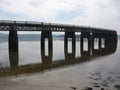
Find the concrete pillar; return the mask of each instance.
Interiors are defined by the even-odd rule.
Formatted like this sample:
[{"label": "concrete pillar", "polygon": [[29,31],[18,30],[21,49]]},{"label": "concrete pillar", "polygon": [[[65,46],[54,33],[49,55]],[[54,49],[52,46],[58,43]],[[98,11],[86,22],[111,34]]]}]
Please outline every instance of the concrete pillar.
[{"label": "concrete pillar", "polygon": [[[94,38],[99,38],[99,49],[96,49],[92,48],[92,54],[93,56],[104,55],[114,52],[116,50],[117,36],[116,32],[112,31],[103,31],[99,32],[94,32],[92,35],[92,44],[94,44],[94,40],[93,42]],[[102,40],[102,38],[105,39],[105,43],[104,46],[106,47],[102,48],[101,38]],[[91,46],[94,47],[94,45]]]},{"label": "concrete pillar", "polygon": [[102,56],[104,54],[105,55],[111,53],[111,50],[113,50],[113,46],[112,48],[113,42],[112,43],[113,39],[114,34],[113,36],[112,31],[103,31],[105,32],[101,32],[103,33],[103,37],[105,38],[105,48],[102,48]]},{"label": "concrete pillar", "polygon": [[96,49],[101,50],[102,46],[101,41],[101,37],[97,37],[98,41],[97,42],[98,46],[97,44],[98,48]]},{"label": "concrete pillar", "polygon": [[[53,50],[53,46],[52,33],[51,31],[42,31],[41,36],[41,51],[42,63],[47,65],[47,64],[52,62]],[[48,56],[45,55],[45,38],[49,39],[48,40]]]},{"label": "concrete pillar", "polygon": [[18,51],[14,52],[9,51],[9,59],[11,68],[14,68],[18,66],[19,59],[19,55]]},{"label": "concrete pillar", "polygon": [[9,43],[9,50],[12,51],[18,51],[18,40],[17,29],[16,31],[14,26],[12,26],[10,27],[9,36],[9,41],[8,39]]},{"label": "concrete pillar", "polygon": [[113,33],[113,37],[112,41],[113,45],[113,52],[115,52],[117,48],[117,40],[118,40],[117,36],[117,32],[115,30]]},{"label": "concrete pillar", "polygon": [[[66,31],[65,33],[64,40],[64,47],[65,59],[67,60],[71,60],[75,59],[75,53],[76,49],[75,51],[76,45],[76,44],[75,40],[76,42],[75,37],[75,32],[70,31]],[[72,41],[72,52],[70,54],[68,51],[68,38],[71,38],[72,39],[71,43]]]},{"label": "concrete pillar", "polygon": [[[100,32],[93,32],[92,35],[92,55],[96,56],[97,55],[101,55],[102,45],[101,39],[102,39],[103,34]],[[96,37],[98,40],[98,49],[93,48],[96,47],[94,45],[95,41],[94,40]]]},{"label": "concrete pillar", "polygon": [[9,39],[8,41],[9,49],[9,54],[10,66],[13,67],[14,67],[18,66],[19,55],[18,54],[18,40],[17,29],[16,31],[15,26],[12,26],[10,27],[9,36],[8,40]]},{"label": "concrete pillar", "polygon": [[[106,38],[105,43],[106,51],[114,52],[116,51],[117,43],[117,32],[113,31],[109,32],[106,32],[107,34],[105,38]],[[108,53],[109,53],[110,52],[108,52]]]},{"label": "concrete pillar", "polygon": [[[80,38],[81,42],[81,57],[85,55],[86,56],[90,56],[91,52],[91,37],[90,32],[83,32],[85,31],[81,32],[81,40]],[[84,51],[84,41],[85,43],[84,38],[87,38],[88,43],[87,41],[88,45],[87,48],[89,49],[86,51]]]}]

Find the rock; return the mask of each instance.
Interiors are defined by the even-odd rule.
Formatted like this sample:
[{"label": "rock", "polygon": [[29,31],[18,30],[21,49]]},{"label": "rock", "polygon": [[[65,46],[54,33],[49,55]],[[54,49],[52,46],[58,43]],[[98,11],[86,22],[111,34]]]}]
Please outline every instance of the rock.
[{"label": "rock", "polygon": [[83,90],[94,90],[90,87],[87,87]]},{"label": "rock", "polygon": [[71,89],[76,90],[76,87],[70,87]]},{"label": "rock", "polygon": [[104,88],[101,88],[101,90],[104,90]]},{"label": "rock", "polygon": [[115,85],[114,87],[118,89],[119,90],[120,90],[120,85]]},{"label": "rock", "polygon": [[99,83],[93,83],[93,87],[97,87],[95,88],[101,87],[97,84]]}]

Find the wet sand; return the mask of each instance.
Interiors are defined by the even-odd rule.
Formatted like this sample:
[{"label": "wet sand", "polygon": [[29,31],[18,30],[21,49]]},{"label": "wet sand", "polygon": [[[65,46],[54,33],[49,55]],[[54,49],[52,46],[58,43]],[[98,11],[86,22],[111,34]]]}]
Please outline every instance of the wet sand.
[{"label": "wet sand", "polygon": [[[82,76],[80,73],[76,72],[74,72],[74,74],[71,74],[71,73],[65,70],[61,71],[58,71],[54,70],[56,71],[47,72],[43,74],[39,74],[39,72],[36,76],[36,74],[30,75],[25,75],[3,78],[0,79],[0,90],[32,90],[90,90],[91,87],[94,90],[101,90],[101,88],[104,88],[104,90],[120,90],[120,83],[119,85],[120,79],[120,75],[116,75],[112,72],[99,72],[101,71],[90,72],[86,75]],[[79,77],[76,75],[75,74],[79,74],[81,76]],[[63,72],[65,76],[63,78]],[[74,78],[69,78],[72,77]]]}]

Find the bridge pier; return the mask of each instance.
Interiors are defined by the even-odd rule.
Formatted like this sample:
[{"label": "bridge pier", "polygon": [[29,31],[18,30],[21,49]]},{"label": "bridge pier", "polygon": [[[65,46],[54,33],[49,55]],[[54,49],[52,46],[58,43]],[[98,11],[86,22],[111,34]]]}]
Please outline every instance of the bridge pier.
[{"label": "bridge pier", "polygon": [[18,66],[19,59],[19,55],[18,51],[14,52],[11,52],[9,49],[9,59],[11,68],[14,68]]},{"label": "bridge pier", "polygon": [[[92,50],[92,54],[95,55],[101,55],[101,49],[102,51],[105,47],[105,38],[102,32],[93,32],[92,35],[92,41],[91,39],[92,43],[92,48],[91,46]],[[94,47],[96,46],[97,48]],[[95,44],[96,44],[97,45],[95,45]],[[104,46],[104,47],[103,48],[103,46]]]},{"label": "bridge pier", "polygon": [[17,29],[16,31],[14,26],[9,27],[11,28],[9,32],[9,41],[8,39],[9,43],[9,50],[12,51],[18,51],[18,40]]},{"label": "bridge pier", "polygon": [[[80,40],[81,46],[81,57],[85,55],[86,56],[90,56],[91,52],[91,36],[90,32],[83,32],[82,30],[81,35],[81,40],[80,38],[81,42]],[[87,47],[87,50],[84,50],[85,48],[85,44],[87,45],[86,49]]]},{"label": "bridge pier", "polygon": [[[96,32],[92,33],[92,55],[95,56],[109,54],[109,52],[113,52],[116,51],[117,44],[116,46],[117,42],[117,33],[114,31],[109,32],[107,31],[103,31],[101,32]],[[94,43],[98,43],[98,49],[95,49],[95,47]],[[98,39],[98,42],[95,42],[95,39]]]},{"label": "bridge pier", "polygon": [[[47,64],[52,62],[53,50],[53,46],[52,33],[51,31],[42,31],[41,36],[41,53],[42,63],[47,65]],[[48,55],[45,55],[45,51],[46,53],[45,48],[46,48],[45,45],[45,41],[46,37],[48,40]]]},{"label": "bridge pier", "polygon": [[111,51],[115,52],[117,48],[117,32],[113,31],[111,39],[112,46],[113,50]]},{"label": "bridge pier", "polygon": [[19,54],[18,51],[18,40],[17,29],[16,31],[15,26],[11,26],[10,28],[9,35],[8,40],[9,38],[8,42],[9,48],[8,46],[9,50],[9,55],[10,65],[11,67],[15,67],[18,66],[19,55],[17,54]]},{"label": "bridge pier", "polygon": [[[105,46],[106,48],[105,47],[106,51],[110,52],[109,51],[116,51],[116,48],[113,48],[117,46],[116,44],[117,44],[117,33],[114,31],[103,33],[107,35],[104,35],[105,36]],[[108,51],[108,50],[110,50]]]},{"label": "bridge pier", "polygon": [[[75,37],[75,32],[70,31],[66,31],[65,33],[64,40],[64,50],[65,56],[65,60],[73,60],[75,57],[75,53],[76,49],[75,51],[76,45],[75,40],[76,42]],[[68,52],[68,41],[70,39],[72,40],[70,41],[69,42],[72,42],[72,48],[71,46],[72,52]],[[69,47],[69,49],[70,49],[70,48]]]}]

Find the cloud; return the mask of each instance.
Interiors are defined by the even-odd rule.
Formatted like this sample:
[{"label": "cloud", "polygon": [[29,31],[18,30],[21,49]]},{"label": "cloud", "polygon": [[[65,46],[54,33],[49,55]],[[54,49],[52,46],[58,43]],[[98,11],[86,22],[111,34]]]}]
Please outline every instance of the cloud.
[{"label": "cloud", "polygon": [[14,13],[15,14],[17,13],[25,15],[31,17],[33,17],[45,19],[45,18],[48,19],[56,17],[59,12],[61,11],[65,11],[65,12],[75,9],[75,5],[71,5],[73,4],[70,2],[68,4],[68,0],[65,4],[64,1],[65,0],[45,0],[47,1],[43,0],[38,1],[40,0],[10,0],[12,1],[7,0],[3,0],[2,2],[1,0],[0,7],[1,5],[0,9],[1,7],[4,11],[9,13],[10,12]]},{"label": "cloud", "polygon": [[26,20],[39,21],[53,22],[66,23],[68,23],[82,25],[93,26],[106,28],[115,29],[120,33],[119,29],[120,27],[119,22],[120,24],[120,12],[119,14],[120,8],[120,0],[0,0],[0,14],[1,12],[0,19]]},{"label": "cloud", "polygon": [[120,19],[120,12],[119,14],[120,8],[119,4],[114,1],[118,1],[116,0],[102,0],[96,1],[98,0],[92,0],[93,2],[89,4],[85,5],[86,9],[85,8],[84,13],[85,17],[82,17],[78,15],[71,20],[67,22],[71,22],[75,24],[89,25],[92,26],[101,27],[110,29],[114,29],[118,31],[118,33],[120,33],[119,28],[120,30],[120,25],[119,27],[120,22],[119,17]]}]

